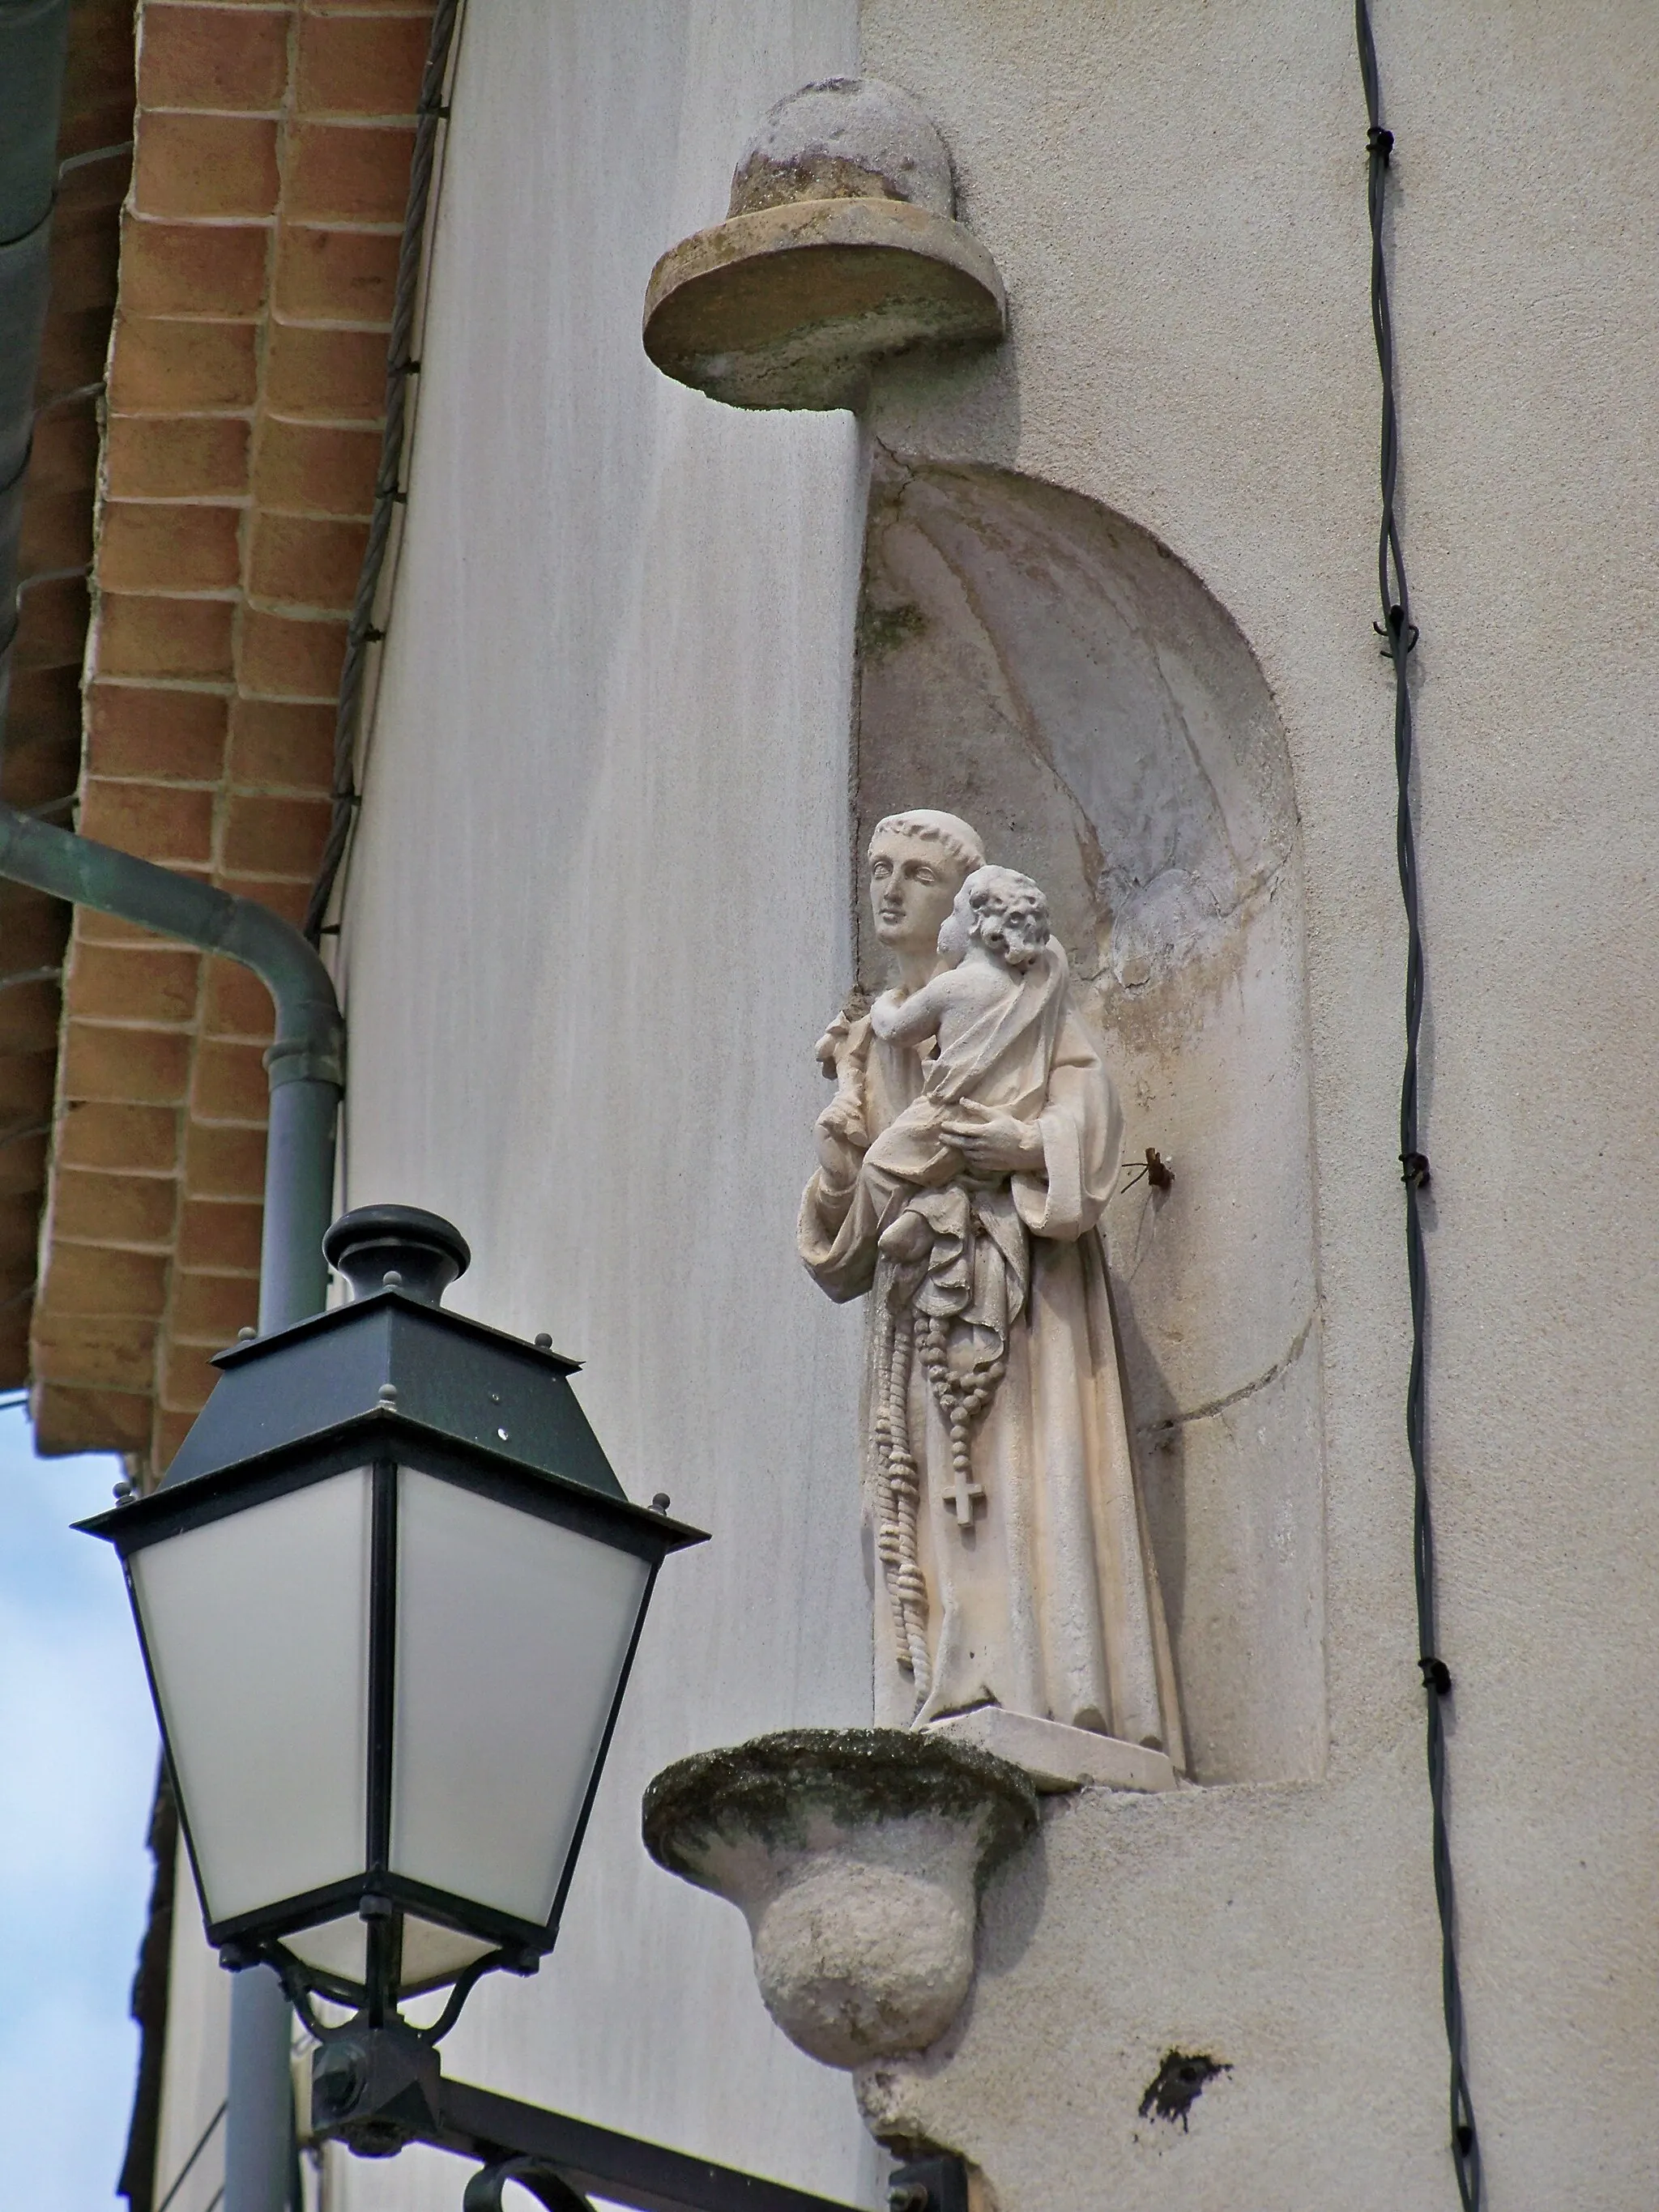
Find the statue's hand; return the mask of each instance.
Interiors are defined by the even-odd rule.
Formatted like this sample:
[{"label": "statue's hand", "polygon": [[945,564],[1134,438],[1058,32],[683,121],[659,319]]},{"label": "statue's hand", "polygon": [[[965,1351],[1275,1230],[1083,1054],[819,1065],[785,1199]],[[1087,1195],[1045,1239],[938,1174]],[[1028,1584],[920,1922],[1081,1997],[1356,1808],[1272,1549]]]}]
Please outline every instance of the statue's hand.
[{"label": "statue's hand", "polygon": [[942,1135],[962,1153],[970,1172],[980,1175],[1041,1171],[1044,1163],[1044,1149],[1039,1126],[965,1099],[951,1109],[942,1124]]},{"label": "statue's hand", "polygon": [[862,1068],[868,1056],[870,1033],[866,1012],[852,1004],[832,1021],[814,1048],[815,1059],[827,1079],[843,1079],[849,1068]]},{"label": "statue's hand", "polygon": [[845,1099],[837,1099],[818,1116],[813,1130],[820,1169],[824,1182],[837,1191],[847,1191],[857,1180],[867,1140],[861,1121]]},{"label": "statue's hand", "polygon": [[823,1075],[830,1080],[836,1080],[838,1073],[838,1058],[848,1034],[849,1023],[844,1015],[836,1017],[814,1046],[814,1056]]}]

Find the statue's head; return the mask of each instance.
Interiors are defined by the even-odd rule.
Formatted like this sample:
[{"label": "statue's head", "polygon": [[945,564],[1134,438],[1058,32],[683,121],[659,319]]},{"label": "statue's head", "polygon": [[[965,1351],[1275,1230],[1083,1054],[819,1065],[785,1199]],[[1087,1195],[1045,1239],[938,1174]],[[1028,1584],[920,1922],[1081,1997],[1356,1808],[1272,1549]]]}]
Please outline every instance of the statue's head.
[{"label": "statue's head", "polygon": [[976,832],[959,817],[933,810],[918,809],[884,817],[876,827],[868,847],[872,907],[877,939],[892,955],[931,962],[936,954],[939,931],[965,878],[984,865],[983,848]]},{"label": "statue's head", "polygon": [[953,963],[962,958],[970,945],[979,944],[1014,970],[1022,970],[1035,962],[1048,942],[1052,928],[1047,896],[1033,879],[1018,871],[988,865],[966,877],[939,935],[939,954]]}]

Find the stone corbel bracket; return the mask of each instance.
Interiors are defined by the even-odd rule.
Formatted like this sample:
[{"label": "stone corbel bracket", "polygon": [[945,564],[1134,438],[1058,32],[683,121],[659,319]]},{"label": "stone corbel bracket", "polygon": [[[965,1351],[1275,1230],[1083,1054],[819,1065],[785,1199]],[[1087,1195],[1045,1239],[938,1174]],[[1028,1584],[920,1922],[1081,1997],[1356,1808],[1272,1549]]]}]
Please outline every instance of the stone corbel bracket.
[{"label": "stone corbel bracket", "polygon": [[677,1761],[653,1779],[644,1797],[643,1840],[660,1866],[739,1906],[750,1925],[759,1991],[775,2021],[798,2047],[824,2064],[844,2069],[926,2050],[951,2027],[972,1984],[979,1900],[989,1876],[1036,1832],[1038,1805],[1030,1779],[1008,1763],[964,1744],[902,1730],[792,1730]]},{"label": "stone corbel bracket", "polygon": [[647,356],[665,374],[735,407],[820,410],[861,404],[875,361],[920,347],[950,349],[994,344],[1006,331],[1006,297],[994,260],[955,216],[955,189],[949,155],[935,126],[911,94],[873,78],[810,84],[775,106],[736,169],[727,221],[684,240],[659,260],[647,286],[642,337]]}]

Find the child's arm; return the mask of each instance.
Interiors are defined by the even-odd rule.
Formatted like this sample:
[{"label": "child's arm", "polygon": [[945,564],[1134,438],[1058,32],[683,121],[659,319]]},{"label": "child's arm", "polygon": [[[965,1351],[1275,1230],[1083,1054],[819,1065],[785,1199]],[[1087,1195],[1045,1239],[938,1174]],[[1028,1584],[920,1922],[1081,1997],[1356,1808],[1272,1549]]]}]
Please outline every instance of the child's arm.
[{"label": "child's arm", "polygon": [[917,1044],[934,1036],[945,1009],[949,975],[936,977],[903,1000],[894,990],[884,994],[872,1006],[869,1018],[872,1031],[878,1039],[902,1046]]}]

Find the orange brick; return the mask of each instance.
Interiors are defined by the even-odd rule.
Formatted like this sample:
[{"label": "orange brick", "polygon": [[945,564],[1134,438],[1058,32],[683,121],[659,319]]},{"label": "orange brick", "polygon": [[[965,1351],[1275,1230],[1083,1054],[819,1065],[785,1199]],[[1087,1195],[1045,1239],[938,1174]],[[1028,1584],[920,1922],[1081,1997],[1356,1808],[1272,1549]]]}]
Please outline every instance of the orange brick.
[{"label": "orange brick", "polygon": [[282,105],[288,84],[289,10],[252,6],[232,12],[146,0],[137,88],[142,107],[274,111]]},{"label": "orange brick", "polygon": [[97,574],[101,586],[116,591],[190,592],[236,589],[240,580],[240,509],[235,507],[110,501],[103,508]]},{"label": "orange brick", "polygon": [[98,674],[210,680],[229,678],[233,672],[233,605],[229,601],[179,599],[106,592],[101,595],[95,650],[95,665]]},{"label": "orange brick", "polygon": [[43,1381],[108,1388],[136,1393],[149,1391],[154,1380],[155,1323],[141,1316],[64,1316],[54,1312],[38,1316],[33,1334],[35,1374]]},{"label": "orange brick", "polygon": [[168,1317],[169,1330],[178,1339],[219,1346],[233,1343],[242,1328],[257,1326],[258,1281],[244,1275],[211,1274],[174,1269]]},{"label": "orange brick", "polygon": [[309,122],[295,125],[289,135],[283,198],[284,218],[297,220],[401,222],[405,214],[414,135],[410,126],[378,128],[358,125]]},{"label": "orange brick", "polygon": [[250,425],[239,416],[185,416],[175,419],[115,416],[109,422],[106,449],[107,489],[112,499],[240,497],[247,489]]},{"label": "orange brick", "polygon": [[[183,1175],[190,1194],[263,1201],[266,1137],[262,1129],[191,1121],[186,1128]],[[229,1323],[226,1341],[252,1316],[240,1316]],[[178,1328],[179,1282],[174,1279],[174,1326]]]},{"label": "orange brick", "polygon": [[234,783],[328,789],[331,784],[336,726],[336,709],[330,704],[315,705],[239,698],[231,710],[229,774]]},{"label": "orange brick", "polygon": [[165,1248],[172,1236],[178,1191],[172,1178],[63,1170],[55,1178],[52,1217],[52,1235],[100,1244]]},{"label": "orange brick", "polygon": [[87,766],[94,775],[212,781],[219,775],[226,756],[229,703],[223,695],[151,688],[98,681],[88,687],[87,701]]},{"label": "orange brick", "polygon": [[211,858],[214,798],[212,791],[173,785],[90,778],[84,787],[80,818],[82,834],[148,859],[161,861],[204,863]]},{"label": "orange brick", "polygon": [[270,407],[283,414],[378,422],[384,414],[388,346],[384,332],[342,330],[273,320],[267,342],[267,398]]},{"label": "orange brick", "polygon": [[263,1125],[269,1110],[269,1085],[260,1047],[255,1045],[204,1039],[198,1049],[191,1113],[207,1121],[237,1121],[251,1125]]},{"label": "orange brick", "polygon": [[[104,914],[86,906],[76,909],[75,937],[77,944],[83,942],[123,945],[136,945],[163,949],[177,949],[178,939],[161,933],[147,930],[116,916]],[[181,869],[175,872],[201,880],[199,871]]]},{"label": "orange brick", "polygon": [[270,232],[263,227],[168,222],[129,216],[124,220],[121,265],[123,307],[128,312],[151,315],[249,317],[258,314],[264,302],[270,250]]},{"label": "orange brick", "polygon": [[368,523],[263,512],[255,518],[252,537],[248,589],[258,598],[348,612],[355,599],[368,534]]},{"label": "orange brick", "polygon": [[307,12],[301,17],[298,48],[297,102],[301,114],[336,113],[387,116],[416,112],[430,38],[429,15],[368,16],[322,15]]},{"label": "orange brick", "polygon": [[70,999],[75,1014],[81,1018],[147,1021],[160,1024],[185,1023],[193,1018],[197,1006],[201,963],[200,955],[187,948],[112,946],[82,941],[76,948],[70,974]]},{"label": "orange brick", "polygon": [[110,404],[125,411],[210,410],[252,406],[258,396],[258,374],[256,328],[249,324],[158,319],[134,313],[129,298],[118,321],[111,359]]},{"label": "orange brick", "polygon": [[163,1310],[167,1282],[167,1262],[161,1256],[121,1250],[104,1251],[95,1247],[66,1242],[52,1245],[41,1307],[54,1317],[78,1315],[126,1315],[160,1319]]},{"label": "orange brick", "polygon": [[59,1166],[173,1171],[178,1157],[179,1115],[173,1108],[77,1101],[68,1103],[58,1124],[56,1154]]},{"label": "orange brick", "polygon": [[93,1025],[71,1019],[66,1025],[63,1050],[63,1090],[68,1097],[163,1104],[182,1103],[189,1082],[191,1042],[187,1033],[172,1030]]},{"label": "orange brick", "polygon": [[331,700],[337,694],[347,627],[343,620],[289,617],[249,607],[245,611],[240,635],[238,676],[243,689],[264,696]]},{"label": "orange brick", "polygon": [[399,243],[396,233],[368,233],[283,224],[278,240],[273,300],[277,313],[296,319],[345,323],[361,326],[389,326]]},{"label": "orange brick", "polygon": [[165,1472],[194,1425],[196,1415],[190,1411],[172,1411],[157,1408],[155,1415],[153,1434],[149,1440],[149,1457],[158,1476]]},{"label": "orange brick", "polygon": [[38,1389],[31,1401],[35,1449],[43,1457],[99,1451],[143,1452],[150,1442],[151,1409],[149,1397],[107,1390],[81,1389],[51,1382]]},{"label": "orange brick", "polygon": [[221,1271],[244,1270],[257,1273],[259,1265],[262,1208],[258,1204],[187,1197],[181,1206],[176,1249],[179,1264],[186,1268]]},{"label": "orange brick", "polygon": [[245,872],[311,878],[315,876],[332,812],[327,800],[234,794],[230,799],[223,848],[224,865]]},{"label": "orange brick", "polygon": [[207,963],[201,1028],[205,1036],[257,1040],[262,1046],[270,1040],[275,1021],[271,995],[256,974],[237,961],[211,957]]},{"label": "orange brick", "polygon": [[210,1364],[210,1353],[202,1346],[168,1344],[163,1352],[161,1401],[164,1408],[197,1412],[206,1402],[219,1378],[217,1370]]},{"label": "orange brick", "polygon": [[[298,928],[305,915],[310,895],[310,884],[301,880],[288,881],[222,873],[214,878],[217,885],[233,895],[245,896],[264,905]],[[0,1059],[0,1080],[3,1079],[5,1063]]]},{"label": "orange brick", "polygon": [[255,496],[268,508],[337,517],[367,518],[371,511],[382,444],[380,431],[276,421],[263,424],[252,471]]},{"label": "orange brick", "polygon": [[138,121],[134,205],[143,215],[167,217],[263,216],[275,212],[279,191],[276,121],[255,117],[143,112]]}]

